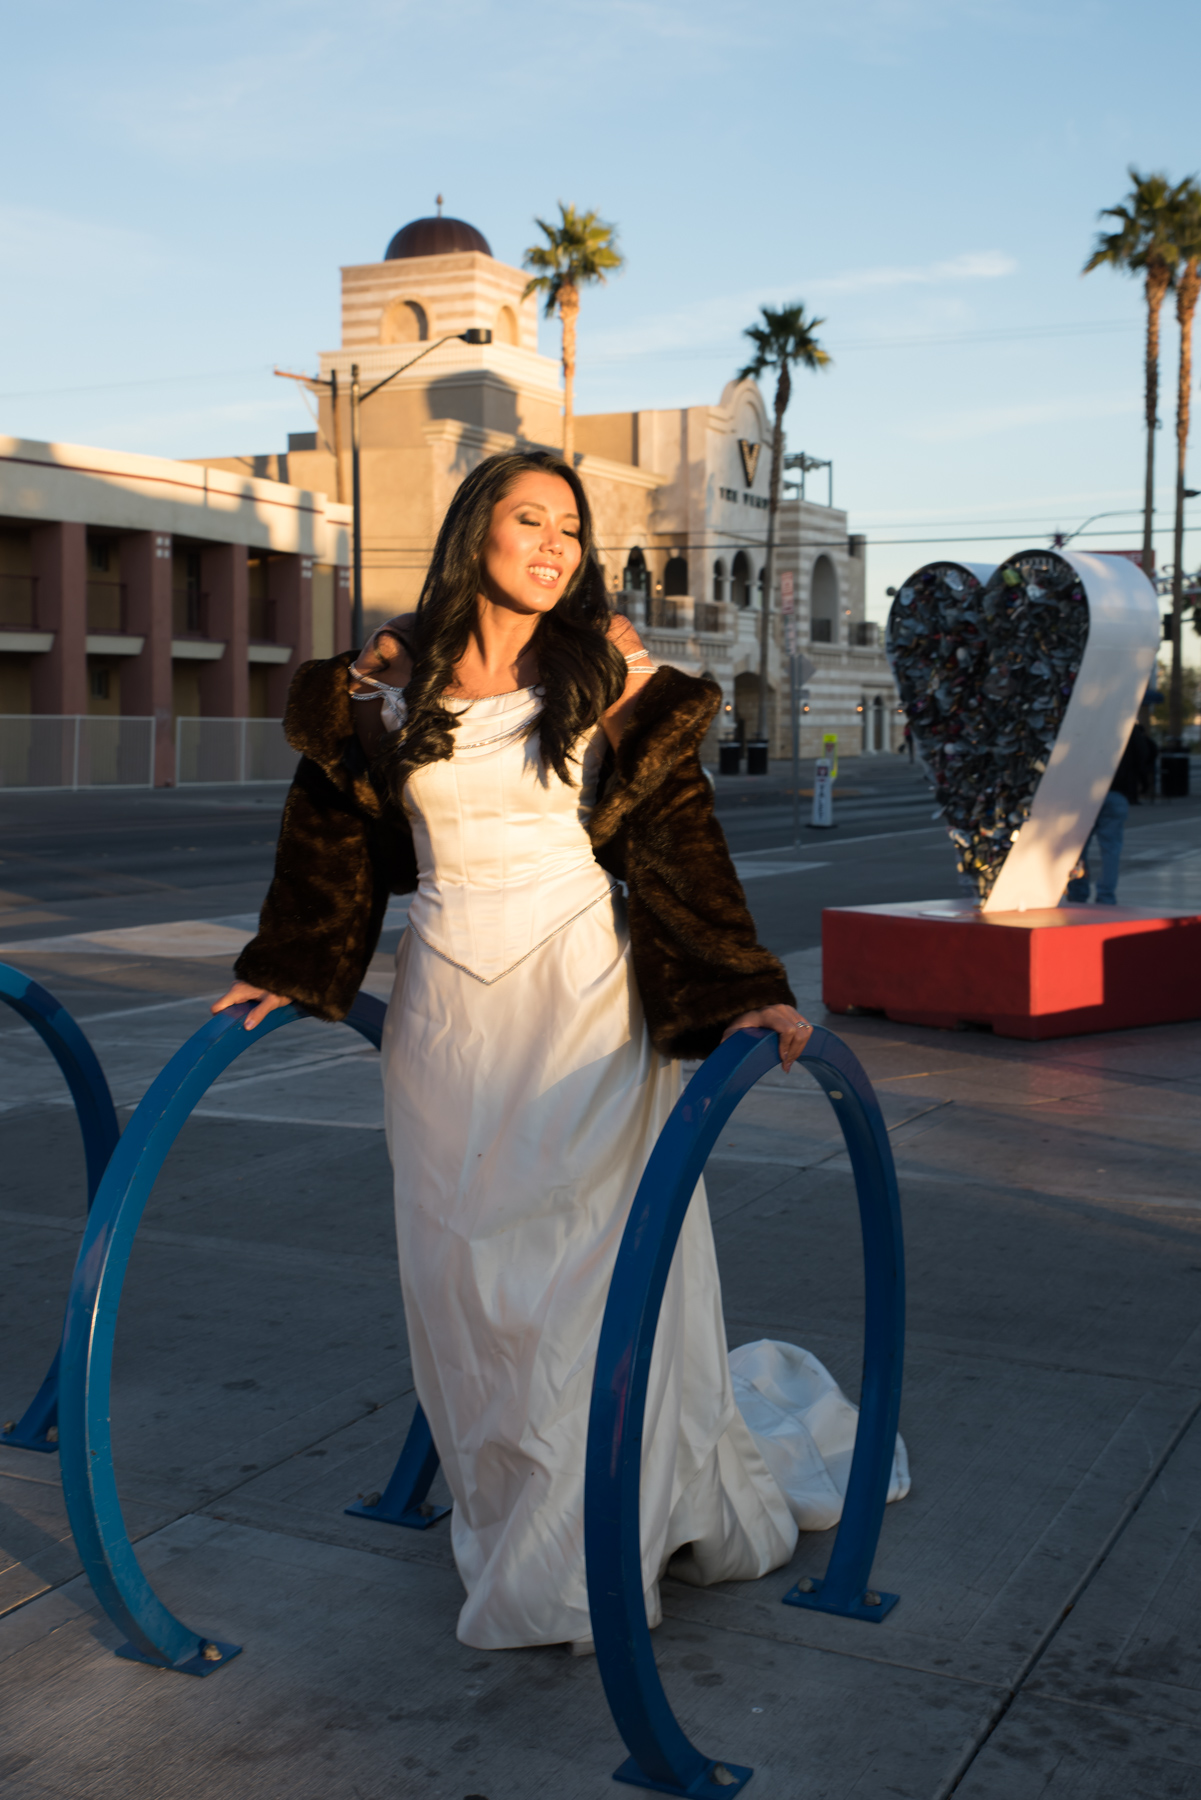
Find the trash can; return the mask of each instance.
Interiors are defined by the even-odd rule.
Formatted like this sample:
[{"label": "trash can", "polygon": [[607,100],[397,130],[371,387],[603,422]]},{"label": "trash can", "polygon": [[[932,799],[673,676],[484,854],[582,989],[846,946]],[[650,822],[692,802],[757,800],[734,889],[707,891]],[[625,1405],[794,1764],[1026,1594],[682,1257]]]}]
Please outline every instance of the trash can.
[{"label": "trash can", "polygon": [[719,774],[724,775],[738,775],[741,771],[742,747],[739,740],[722,741],[719,745]]},{"label": "trash can", "polygon": [[1160,781],[1160,793],[1163,798],[1188,797],[1190,790],[1190,758],[1187,752],[1166,752],[1161,752],[1159,759]]},{"label": "trash can", "polygon": [[768,757],[769,745],[766,740],[750,740],[747,744],[747,774],[752,775],[768,775]]}]

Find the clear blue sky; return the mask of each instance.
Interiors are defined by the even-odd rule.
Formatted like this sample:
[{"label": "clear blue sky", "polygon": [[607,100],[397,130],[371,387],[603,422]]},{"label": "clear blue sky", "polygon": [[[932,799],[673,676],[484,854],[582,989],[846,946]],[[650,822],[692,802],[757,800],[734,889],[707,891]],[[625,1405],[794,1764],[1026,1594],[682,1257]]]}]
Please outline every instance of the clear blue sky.
[{"label": "clear blue sky", "polygon": [[[560,196],[617,222],[628,270],[585,298],[580,334],[582,411],[714,401],[743,356],[739,333],[763,301],[800,299],[822,316],[833,369],[799,379],[787,422],[791,446],[835,461],[835,497],[869,538],[869,610],[883,617],[885,588],[940,552],[995,558],[1100,512],[1121,512],[1081,547],[1136,543],[1141,483],[1141,293],[1105,271],[1080,279],[1099,209],[1125,194],[1127,162],[1179,176],[1201,167],[1201,7],[1193,0],[781,0],[575,0],[416,4],[395,0],[175,0],[171,3],[3,2],[6,150],[0,182],[0,431],[184,456],[273,450],[308,422],[299,393],[270,376],[273,363],[305,369],[338,341],[338,265],[379,259],[392,231],[445,195],[447,210],[480,226],[498,256],[515,264]],[[1176,338],[1167,322],[1160,454],[1161,558],[1169,554]],[[1201,502],[1193,503],[1186,564],[1201,562]],[[1201,421],[1191,478],[1201,488]]]}]

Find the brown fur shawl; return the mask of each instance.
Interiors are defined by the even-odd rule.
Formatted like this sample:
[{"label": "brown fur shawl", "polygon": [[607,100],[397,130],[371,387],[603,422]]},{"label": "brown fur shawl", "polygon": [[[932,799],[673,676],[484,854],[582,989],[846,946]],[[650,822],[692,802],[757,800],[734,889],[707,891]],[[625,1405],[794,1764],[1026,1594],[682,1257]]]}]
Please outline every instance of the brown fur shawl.
[{"label": "brown fur shawl", "polygon": [[[599,863],[627,885],[632,958],[652,1040],[667,1055],[698,1056],[711,1052],[729,1023],[743,1012],[793,1000],[780,960],[759,945],[697,753],[721,697],[716,684],[664,667],[642,689],[616,753],[609,753],[588,828]],[[411,830],[403,813],[380,795],[355,734],[344,671],[353,657],[348,653],[328,661],[303,664],[292,684],[285,721],[287,740],[303,756],[284,808],[273,881],[263,907],[259,932],[237,960],[236,976],[255,986],[288,996],[323,1019],[344,1018],[372,959],[390,894],[414,891],[418,877]]]}]

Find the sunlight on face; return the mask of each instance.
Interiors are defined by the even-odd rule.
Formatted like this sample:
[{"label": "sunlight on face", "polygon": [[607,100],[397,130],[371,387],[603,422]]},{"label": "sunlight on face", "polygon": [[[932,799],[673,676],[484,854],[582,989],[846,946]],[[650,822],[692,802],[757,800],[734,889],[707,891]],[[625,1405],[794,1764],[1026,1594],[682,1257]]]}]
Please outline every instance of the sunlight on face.
[{"label": "sunlight on face", "polygon": [[548,613],[562,596],[581,560],[580,525],[575,497],[567,481],[551,473],[532,470],[522,475],[494,508],[482,558],[482,596],[488,602],[524,612]]}]

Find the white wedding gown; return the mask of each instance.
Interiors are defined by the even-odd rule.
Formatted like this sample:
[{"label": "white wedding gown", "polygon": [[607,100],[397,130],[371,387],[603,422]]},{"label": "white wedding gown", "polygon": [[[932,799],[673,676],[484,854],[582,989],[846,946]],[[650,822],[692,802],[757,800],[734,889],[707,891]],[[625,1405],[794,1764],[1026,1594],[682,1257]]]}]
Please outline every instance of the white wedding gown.
[{"label": "white wedding gown", "polygon": [[[585,827],[605,743],[599,727],[582,745],[581,786],[569,788],[541,764],[537,738],[522,735],[542,704],[536,689],[460,705],[453,758],[418,768],[405,789],[421,878],[400,946],[382,1050],[386,1119],[394,1172],[400,1268],[415,1382],[454,1501],[451,1540],[467,1594],[457,1633],[464,1643],[488,1649],[589,1639],[583,1534],[585,1444],[594,1356],[616,1250],[645,1161],[680,1091],[680,1066],[651,1047],[634,978],[621,891],[595,861]],[[838,1518],[855,1413],[818,1363],[790,1346],[748,1346],[734,1355],[744,1406],[757,1408],[758,1440],[735,1404],[712,1234],[702,1182],[689,1208],[663,1302],[647,1399],[641,1494],[643,1578],[650,1624],[659,1623],[658,1579],[674,1554],[673,1573],[698,1583],[757,1577],[789,1560],[800,1523],[820,1528]],[[824,1422],[835,1454],[829,1467],[805,1415]],[[900,1450],[893,1491],[908,1489]]]}]

